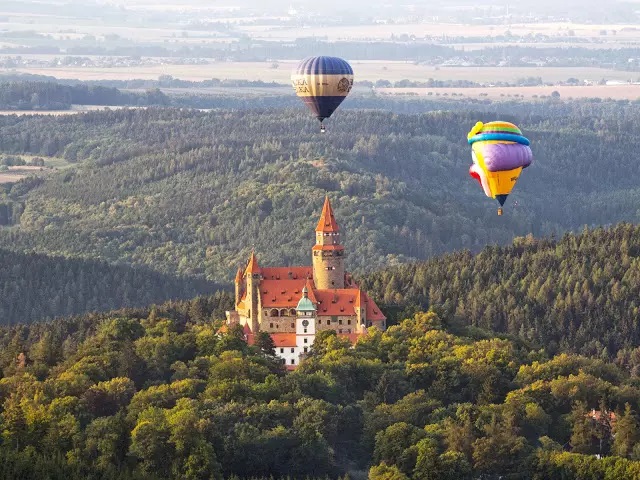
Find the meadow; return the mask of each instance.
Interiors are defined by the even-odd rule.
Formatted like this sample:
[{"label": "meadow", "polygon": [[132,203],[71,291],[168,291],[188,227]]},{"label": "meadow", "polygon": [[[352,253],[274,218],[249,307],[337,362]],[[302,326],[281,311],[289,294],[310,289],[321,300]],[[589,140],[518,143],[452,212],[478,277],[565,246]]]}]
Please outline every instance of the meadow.
[{"label": "meadow", "polygon": [[[413,81],[440,80],[467,80],[479,82],[514,82],[525,77],[541,77],[544,82],[554,82],[565,81],[571,77],[596,82],[604,78],[608,80],[621,81],[636,80],[640,74],[603,68],[579,67],[521,67],[437,66],[416,64],[412,62],[384,61],[365,61],[351,60],[357,80],[366,80],[374,82],[381,79],[393,82],[405,79]],[[183,80],[200,81],[214,78],[256,80],[289,84],[291,71],[298,61],[278,61],[276,69],[273,62],[214,62],[203,65],[176,65],[172,64],[143,66],[111,67],[72,67],[68,66],[15,68],[3,71],[55,76],[61,79],[94,80],[125,80],[138,79],[155,80],[162,75],[169,75]]]}]

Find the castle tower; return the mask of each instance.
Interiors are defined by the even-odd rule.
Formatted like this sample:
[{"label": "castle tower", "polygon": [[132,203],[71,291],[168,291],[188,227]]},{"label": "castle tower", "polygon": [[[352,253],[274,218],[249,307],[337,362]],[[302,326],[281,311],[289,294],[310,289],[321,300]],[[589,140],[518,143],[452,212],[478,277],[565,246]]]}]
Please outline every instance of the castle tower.
[{"label": "castle tower", "polygon": [[316,329],[316,309],[313,303],[308,296],[308,290],[306,286],[302,289],[302,298],[300,299],[296,308],[296,345],[299,355],[299,359],[304,359],[310,351],[315,339]]},{"label": "castle tower", "polygon": [[313,277],[316,288],[321,290],[332,289],[340,289],[344,288],[344,280],[345,276],[344,263],[344,248],[340,243],[340,236],[338,224],[335,220],[333,212],[328,196],[327,195],[323,208],[322,213],[316,228],[316,243],[312,249],[312,257]]},{"label": "castle tower", "polygon": [[259,298],[259,286],[261,278],[261,270],[254,252],[252,251],[250,259],[244,273],[244,277],[246,281],[246,288],[247,322],[255,335],[259,330],[259,325],[258,318],[260,305]]},{"label": "castle tower", "polygon": [[238,305],[240,303],[244,290],[243,274],[242,269],[239,268],[236,275],[235,280],[235,305]]}]

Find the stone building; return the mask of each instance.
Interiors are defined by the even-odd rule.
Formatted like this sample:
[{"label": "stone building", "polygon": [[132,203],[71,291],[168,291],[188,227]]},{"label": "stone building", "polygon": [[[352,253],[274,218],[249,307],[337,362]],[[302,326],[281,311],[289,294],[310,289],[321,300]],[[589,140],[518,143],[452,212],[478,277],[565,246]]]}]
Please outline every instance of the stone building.
[{"label": "stone building", "polygon": [[227,312],[227,325],[239,324],[245,327],[246,336],[251,337],[261,330],[270,333],[276,346],[276,352],[288,366],[298,365],[300,355],[304,355],[312,345],[316,332],[331,329],[355,342],[358,336],[364,334],[369,326],[375,326],[382,330],[386,329],[386,318],[373,300],[355,284],[350,274],[345,271],[345,251],[340,239],[340,230],[334,216],[330,201],[327,196],[316,230],[315,244],[312,248],[312,266],[260,267],[256,255],[252,252],[246,267],[238,270],[235,280],[235,310]]}]

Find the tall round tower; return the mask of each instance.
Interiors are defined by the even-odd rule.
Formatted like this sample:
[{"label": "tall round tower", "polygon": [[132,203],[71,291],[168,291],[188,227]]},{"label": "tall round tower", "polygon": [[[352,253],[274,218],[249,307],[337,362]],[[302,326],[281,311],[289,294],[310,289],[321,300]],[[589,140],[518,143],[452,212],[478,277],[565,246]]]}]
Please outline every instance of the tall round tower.
[{"label": "tall round tower", "polygon": [[340,243],[340,234],[338,225],[335,220],[333,212],[328,196],[326,196],[321,216],[316,228],[316,243],[312,249],[313,278],[316,289],[341,289],[345,287],[344,278],[345,274],[344,263],[344,248]]}]

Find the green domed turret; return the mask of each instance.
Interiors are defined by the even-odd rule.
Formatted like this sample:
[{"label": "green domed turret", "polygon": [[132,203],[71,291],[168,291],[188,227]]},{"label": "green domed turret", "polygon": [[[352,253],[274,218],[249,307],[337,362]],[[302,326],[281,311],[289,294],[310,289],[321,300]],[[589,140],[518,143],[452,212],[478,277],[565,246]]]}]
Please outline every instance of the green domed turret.
[{"label": "green domed turret", "polygon": [[308,297],[308,290],[306,286],[305,286],[302,291],[303,296],[298,303],[296,310],[299,312],[315,312],[316,310],[315,306],[314,306],[312,301]]}]

